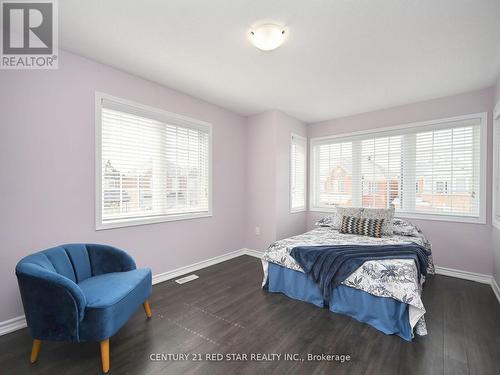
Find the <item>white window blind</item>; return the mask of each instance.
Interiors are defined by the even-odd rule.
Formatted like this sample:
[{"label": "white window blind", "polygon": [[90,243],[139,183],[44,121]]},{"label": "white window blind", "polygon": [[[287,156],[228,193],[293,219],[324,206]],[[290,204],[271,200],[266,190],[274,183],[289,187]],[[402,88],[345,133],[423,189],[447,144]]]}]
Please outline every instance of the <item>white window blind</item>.
[{"label": "white window blind", "polygon": [[352,181],[353,155],[352,149],[353,147],[352,142],[335,142],[337,143],[323,144],[313,147],[316,161],[314,178],[316,181],[316,191],[317,197],[316,206],[325,207],[330,207],[334,205],[355,205],[353,201]]},{"label": "white window blind", "polygon": [[291,211],[293,212],[305,210],[306,206],[306,166],[307,144],[306,139],[292,133],[291,139],[290,152],[290,191]]},{"label": "white window blind", "polygon": [[401,195],[402,178],[401,155],[402,136],[394,136],[390,137],[384,137],[361,140],[361,178],[355,182],[361,183],[362,198],[361,201],[363,207],[378,208],[385,208],[391,204],[398,204],[397,198]]},{"label": "white window blind", "polygon": [[101,228],[206,216],[210,215],[210,126],[160,111],[102,98],[100,102],[100,135],[100,148],[98,152],[100,175],[99,201],[97,226]]},{"label": "white window blind", "polygon": [[439,217],[482,218],[484,213],[482,208],[484,176],[481,143],[484,136],[485,116],[481,114],[445,120],[440,120],[414,126],[407,126],[374,132],[365,132],[343,137],[312,139],[312,180],[311,203],[312,209],[321,210],[336,205],[387,208],[392,204],[400,214],[411,216],[433,215]]}]

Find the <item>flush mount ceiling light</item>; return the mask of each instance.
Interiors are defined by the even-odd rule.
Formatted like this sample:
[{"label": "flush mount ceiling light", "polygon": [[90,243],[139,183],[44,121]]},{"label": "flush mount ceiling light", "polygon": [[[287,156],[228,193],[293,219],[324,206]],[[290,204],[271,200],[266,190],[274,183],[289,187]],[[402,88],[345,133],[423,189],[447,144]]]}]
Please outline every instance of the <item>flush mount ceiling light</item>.
[{"label": "flush mount ceiling light", "polygon": [[265,51],[270,51],[275,49],[279,47],[284,41],[286,36],[286,32],[284,27],[276,24],[263,24],[251,29],[249,37],[253,45],[259,49]]}]

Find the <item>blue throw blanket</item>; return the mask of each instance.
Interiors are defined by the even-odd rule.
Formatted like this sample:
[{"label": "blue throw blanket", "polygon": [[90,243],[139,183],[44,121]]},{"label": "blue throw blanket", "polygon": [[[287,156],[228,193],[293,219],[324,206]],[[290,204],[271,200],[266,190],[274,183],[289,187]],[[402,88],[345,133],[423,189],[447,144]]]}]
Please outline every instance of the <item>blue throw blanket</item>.
[{"label": "blue throw blanket", "polygon": [[313,279],[319,286],[322,291],[325,300],[329,300],[331,290],[337,286],[348,277],[366,261],[386,259],[414,259],[417,267],[419,280],[422,274],[426,276],[427,272],[429,251],[417,244],[413,243],[407,244],[385,245],[335,245],[313,246],[299,246],[292,249],[290,254],[302,268],[306,274],[311,275]]}]

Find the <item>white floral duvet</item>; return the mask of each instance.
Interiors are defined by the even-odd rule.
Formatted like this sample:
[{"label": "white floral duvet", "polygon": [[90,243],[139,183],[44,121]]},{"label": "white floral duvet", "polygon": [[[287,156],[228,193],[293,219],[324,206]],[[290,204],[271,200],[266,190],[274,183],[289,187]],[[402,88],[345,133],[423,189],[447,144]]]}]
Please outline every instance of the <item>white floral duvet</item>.
[{"label": "white floral duvet", "polygon": [[[376,296],[389,297],[409,305],[409,319],[413,332],[419,335],[426,335],[427,333],[424,315],[426,311],[421,299],[422,287],[425,280],[424,275],[419,282],[415,261],[411,259],[386,259],[382,260],[367,261],[341,283],[347,286],[362,290]],[[303,272],[300,266],[290,255],[290,251],[297,246],[357,244],[362,245],[382,245],[414,242],[430,250],[430,244],[422,233],[413,225],[403,220],[394,219],[394,235],[379,238],[341,233],[329,227],[319,227],[303,234],[274,242],[263,255],[264,280],[263,285],[267,283],[268,269],[268,261],[287,268]],[[429,262],[428,273],[435,273],[431,256]]]}]

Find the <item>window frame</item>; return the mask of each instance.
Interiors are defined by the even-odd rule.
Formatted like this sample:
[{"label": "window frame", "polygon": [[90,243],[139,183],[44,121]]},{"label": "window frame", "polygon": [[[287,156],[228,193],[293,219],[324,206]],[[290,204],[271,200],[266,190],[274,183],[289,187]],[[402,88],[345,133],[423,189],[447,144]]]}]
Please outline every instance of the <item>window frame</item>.
[{"label": "window frame", "polygon": [[488,161],[487,144],[488,116],[487,112],[480,112],[463,115],[426,121],[409,123],[400,125],[381,127],[374,129],[344,133],[340,133],[328,136],[310,138],[309,143],[310,156],[309,159],[309,211],[322,212],[328,213],[334,211],[334,209],[315,205],[315,198],[316,192],[314,184],[315,184],[315,158],[311,155],[314,151],[314,146],[320,143],[327,143],[331,140],[363,136],[383,136],[383,134],[392,131],[400,131],[405,129],[418,128],[433,127],[450,122],[468,120],[479,118],[481,121],[480,126],[480,138],[479,142],[480,146],[479,185],[480,196],[479,209],[479,216],[445,215],[429,213],[419,213],[399,211],[395,210],[395,217],[403,218],[467,223],[486,224],[487,190],[487,167]]},{"label": "window frame", "polygon": [[493,160],[492,167],[493,165],[492,178],[492,202],[491,208],[492,224],[495,228],[500,229],[500,216],[497,216],[496,211],[497,203],[500,198],[498,195],[497,183],[496,181],[500,176],[498,176],[499,172],[500,164],[498,149],[500,141],[500,100],[496,105],[493,111],[492,125],[493,127]]},{"label": "window frame", "polygon": [[[308,164],[307,160],[308,156],[308,145],[307,138],[299,135],[295,133],[290,133],[289,152],[289,203],[290,213],[296,213],[303,212],[307,211],[307,199],[308,185],[307,181],[308,177]],[[292,145],[294,141],[294,138],[302,142],[304,146],[304,203],[303,207],[293,208],[292,201],[292,159],[291,155],[292,151]]]},{"label": "window frame", "polygon": [[[212,156],[213,150],[212,143],[212,124],[207,122],[180,115],[156,108],[96,91],[95,94],[95,225],[96,231],[110,229],[175,221],[212,217],[213,213],[213,163]],[[107,222],[102,222],[102,116],[103,100],[114,102],[120,105],[128,106],[140,112],[149,114],[152,118],[180,126],[191,128],[205,129],[208,133],[208,210],[203,212],[157,215],[149,217],[145,217],[121,219]]]}]

